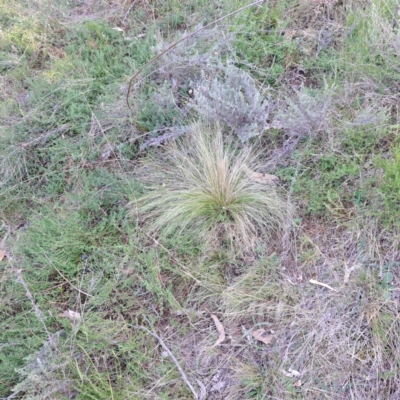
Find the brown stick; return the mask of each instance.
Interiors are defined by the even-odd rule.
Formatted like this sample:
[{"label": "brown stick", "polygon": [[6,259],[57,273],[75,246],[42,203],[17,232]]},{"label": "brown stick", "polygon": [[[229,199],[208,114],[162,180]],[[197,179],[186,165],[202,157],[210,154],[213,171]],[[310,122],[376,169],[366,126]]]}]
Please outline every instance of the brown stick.
[{"label": "brown stick", "polygon": [[57,135],[61,134],[69,129],[72,126],[69,124],[64,124],[57,128],[47,132],[29,142],[23,143],[20,145],[24,148],[26,148],[30,146],[36,145],[40,142],[42,144],[44,144],[49,137],[53,135]]},{"label": "brown stick", "polygon": [[128,9],[122,21],[122,24],[124,24],[130,12],[135,4],[137,0],[134,0]]}]

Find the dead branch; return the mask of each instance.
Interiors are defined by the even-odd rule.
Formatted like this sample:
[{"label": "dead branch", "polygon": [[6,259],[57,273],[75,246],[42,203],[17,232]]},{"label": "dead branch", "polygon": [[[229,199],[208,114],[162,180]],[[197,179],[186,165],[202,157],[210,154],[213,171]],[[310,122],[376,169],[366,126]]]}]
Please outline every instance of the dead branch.
[{"label": "dead branch", "polygon": [[[166,345],[162,338],[154,332],[143,326],[140,326],[132,325],[135,329],[139,329],[143,330],[151,335],[158,340],[161,345],[171,358],[174,363],[179,371],[181,375],[183,380],[188,388],[189,388],[193,395],[195,400],[201,400],[201,399],[191,384],[183,370],[179,364],[177,360],[170,350]],[[202,389],[202,393],[204,391],[203,387]],[[204,398],[204,396],[201,397]]]},{"label": "dead branch", "polygon": [[68,130],[71,126],[70,124],[64,124],[57,128],[50,131],[44,133],[38,137],[29,142],[20,144],[24,148],[25,148],[39,144],[45,144],[48,138],[52,136],[56,136],[63,133]]}]

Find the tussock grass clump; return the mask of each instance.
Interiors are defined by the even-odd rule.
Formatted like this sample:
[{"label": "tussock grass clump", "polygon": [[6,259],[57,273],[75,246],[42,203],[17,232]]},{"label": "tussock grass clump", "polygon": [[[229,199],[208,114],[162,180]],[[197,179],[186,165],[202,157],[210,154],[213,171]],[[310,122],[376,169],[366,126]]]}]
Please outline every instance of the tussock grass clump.
[{"label": "tussock grass clump", "polygon": [[152,232],[158,232],[161,237],[181,236],[193,238],[201,243],[205,243],[207,248],[218,246],[226,246],[231,250],[247,251],[271,235],[282,230],[288,214],[289,208],[274,186],[256,182],[249,171],[257,169],[257,156],[251,147],[240,148],[232,141],[224,141],[221,129],[217,126],[209,126],[202,124],[195,124],[190,133],[177,143],[171,143],[167,148],[165,159],[153,161],[153,168],[147,179],[152,185],[150,191],[138,201],[138,211],[145,219]]}]

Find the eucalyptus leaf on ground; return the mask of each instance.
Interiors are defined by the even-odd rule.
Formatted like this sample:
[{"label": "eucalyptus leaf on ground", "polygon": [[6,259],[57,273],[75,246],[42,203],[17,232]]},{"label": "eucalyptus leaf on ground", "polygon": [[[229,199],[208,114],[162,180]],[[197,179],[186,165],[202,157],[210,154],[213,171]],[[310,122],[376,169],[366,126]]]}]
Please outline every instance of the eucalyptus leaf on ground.
[{"label": "eucalyptus leaf on ground", "polygon": [[213,347],[220,345],[225,339],[225,331],[224,327],[217,317],[213,314],[210,314],[211,318],[212,318],[217,329],[219,335],[217,340],[214,344]]}]

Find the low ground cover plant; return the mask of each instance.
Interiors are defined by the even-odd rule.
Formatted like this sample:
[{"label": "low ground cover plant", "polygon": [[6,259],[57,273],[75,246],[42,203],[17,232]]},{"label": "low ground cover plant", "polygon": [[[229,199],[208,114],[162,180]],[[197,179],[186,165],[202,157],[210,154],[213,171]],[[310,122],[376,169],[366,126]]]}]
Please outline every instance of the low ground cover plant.
[{"label": "low ground cover plant", "polygon": [[[281,1],[131,0],[105,1],[4,0],[0,2],[0,393],[1,399],[91,399],[221,399],[394,400],[400,399],[399,344],[400,253],[399,102],[400,85],[398,0],[289,0]],[[200,31],[147,66],[132,82],[128,107],[126,98],[131,77],[158,53],[201,27]],[[228,14],[249,5],[238,14]]]}]

